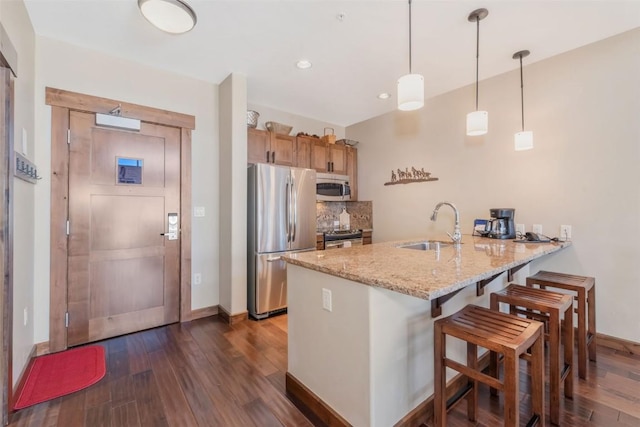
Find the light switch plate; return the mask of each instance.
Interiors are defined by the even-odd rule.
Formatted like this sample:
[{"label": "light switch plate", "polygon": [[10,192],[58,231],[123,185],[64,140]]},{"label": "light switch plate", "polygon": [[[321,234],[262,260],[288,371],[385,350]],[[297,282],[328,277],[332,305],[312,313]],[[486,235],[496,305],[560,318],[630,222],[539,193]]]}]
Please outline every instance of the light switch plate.
[{"label": "light switch plate", "polygon": [[194,217],[205,217],[205,207],[194,207]]}]

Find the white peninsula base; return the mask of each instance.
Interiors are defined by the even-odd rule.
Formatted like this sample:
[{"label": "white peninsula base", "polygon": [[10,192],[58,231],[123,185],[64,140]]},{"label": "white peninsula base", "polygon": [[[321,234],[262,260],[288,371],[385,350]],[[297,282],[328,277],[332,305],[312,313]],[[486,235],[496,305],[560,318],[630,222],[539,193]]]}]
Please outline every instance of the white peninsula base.
[{"label": "white peninsula base", "polygon": [[[429,301],[385,289],[366,285],[289,263],[288,268],[288,375],[306,387],[317,399],[330,408],[347,423],[354,426],[387,427],[395,425],[433,394],[433,320]],[[488,307],[490,292],[506,287],[508,275],[505,271],[488,285],[483,296],[477,298],[475,286],[469,286],[444,305],[442,316],[452,314],[469,303]],[[447,356],[464,363],[466,359],[466,345],[451,341],[447,345]],[[523,283],[530,272],[528,264],[514,275],[514,281]],[[323,288],[331,291],[331,311],[323,310]]]}]

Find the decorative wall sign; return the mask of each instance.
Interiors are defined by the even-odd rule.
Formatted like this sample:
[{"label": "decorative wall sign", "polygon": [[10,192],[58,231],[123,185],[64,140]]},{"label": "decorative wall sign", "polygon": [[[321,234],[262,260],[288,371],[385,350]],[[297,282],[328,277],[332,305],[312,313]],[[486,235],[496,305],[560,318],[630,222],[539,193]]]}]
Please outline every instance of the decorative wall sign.
[{"label": "decorative wall sign", "polygon": [[400,169],[394,170],[391,171],[391,181],[385,183],[384,185],[388,185],[405,184],[419,182],[436,181],[439,179],[436,177],[432,177],[430,172],[426,172],[423,167],[419,170],[412,166],[410,171],[407,167],[404,172]]}]

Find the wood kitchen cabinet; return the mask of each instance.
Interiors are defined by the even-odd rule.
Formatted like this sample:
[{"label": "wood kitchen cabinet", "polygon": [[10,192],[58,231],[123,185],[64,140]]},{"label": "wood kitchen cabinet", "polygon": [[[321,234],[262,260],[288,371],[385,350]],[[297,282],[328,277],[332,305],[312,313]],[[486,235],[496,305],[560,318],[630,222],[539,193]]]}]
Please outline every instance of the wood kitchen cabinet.
[{"label": "wood kitchen cabinet", "polygon": [[347,175],[347,150],[345,145],[337,144],[330,144],[321,140],[315,140],[311,147],[311,168],[312,168],[319,172],[326,172],[344,175]]},{"label": "wood kitchen cabinet", "polygon": [[354,147],[350,146],[346,146],[346,172],[349,177],[349,181],[351,189],[351,201],[358,201],[357,178],[357,151]]},{"label": "wood kitchen cabinet", "polygon": [[249,128],[247,140],[248,163],[268,163],[289,166],[296,166],[296,137],[287,135],[277,134],[267,131]]},{"label": "wood kitchen cabinet", "polygon": [[296,146],[297,150],[296,159],[297,159],[296,163],[297,167],[304,168],[311,168],[311,148],[314,142],[320,139],[316,137],[306,136],[296,136]]}]

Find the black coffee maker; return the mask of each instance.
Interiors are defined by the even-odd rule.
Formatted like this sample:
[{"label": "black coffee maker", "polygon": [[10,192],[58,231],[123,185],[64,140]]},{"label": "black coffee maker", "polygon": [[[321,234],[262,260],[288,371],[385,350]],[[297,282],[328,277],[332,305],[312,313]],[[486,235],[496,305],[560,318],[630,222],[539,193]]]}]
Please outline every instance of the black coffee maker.
[{"label": "black coffee maker", "polygon": [[486,237],[497,239],[510,239],[516,237],[514,220],[515,214],[515,209],[511,208],[493,208],[489,210],[491,219],[488,221],[486,231]]}]

